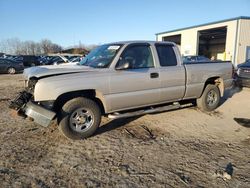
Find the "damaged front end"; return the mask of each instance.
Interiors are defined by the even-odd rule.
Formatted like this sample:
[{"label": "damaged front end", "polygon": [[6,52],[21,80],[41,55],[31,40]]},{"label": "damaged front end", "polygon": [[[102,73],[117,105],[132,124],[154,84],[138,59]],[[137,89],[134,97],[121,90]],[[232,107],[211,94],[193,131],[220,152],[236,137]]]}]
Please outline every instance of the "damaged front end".
[{"label": "damaged front end", "polygon": [[[40,125],[45,127],[49,126],[49,125],[51,121],[55,117],[56,113],[43,107],[37,103],[32,100],[33,96],[31,93],[34,88],[35,84],[36,83],[32,84],[32,87],[27,87],[26,90],[23,91],[19,93],[19,94],[15,99],[11,101],[9,107],[14,110],[17,111],[17,114],[24,117],[28,117],[30,118],[36,123]],[[29,82],[29,84],[27,85],[31,86],[30,84],[33,82]]]}]

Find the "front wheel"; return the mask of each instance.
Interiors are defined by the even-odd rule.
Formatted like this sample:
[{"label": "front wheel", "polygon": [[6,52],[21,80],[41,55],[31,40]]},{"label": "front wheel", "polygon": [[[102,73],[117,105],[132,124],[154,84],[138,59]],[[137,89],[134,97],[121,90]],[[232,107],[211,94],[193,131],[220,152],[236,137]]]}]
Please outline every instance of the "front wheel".
[{"label": "front wheel", "polygon": [[76,140],[79,139],[83,139],[93,135],[99,126],[101,121],[101,112],[99,106],[92,100],[87,98],[81,97],[79,97],[74,99],[70,100],[63,105],[61,112],[60,112],[58,121],[59,123],[59,128],[63,135],[70,139]]},{"label": "front wheel", "polygon": [[15,74],[16,73],[16,69],[12,67],[10,67],[9,69],[8,67],[8,71],[7,69],[8,74]]},{"label": "front wheel", "polygon": [[217,86],[216,85],[208,84],[205,89],[201,97],[197,99],[197,105],[201,110],[206,111],[212,111],[218,107],[220,100],[220,92]]}]

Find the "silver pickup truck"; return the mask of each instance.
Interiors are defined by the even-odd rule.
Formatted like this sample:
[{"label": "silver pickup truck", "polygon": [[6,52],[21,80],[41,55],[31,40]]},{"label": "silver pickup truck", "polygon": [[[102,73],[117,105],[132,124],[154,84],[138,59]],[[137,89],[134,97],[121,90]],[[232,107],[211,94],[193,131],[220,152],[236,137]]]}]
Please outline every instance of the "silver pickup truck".
[{"label": "silver pickup truck", "polygon": [[209,111],[213,110],[218,106],[220,99],[224,94],[224,90],[232,85],[232,64],[215,62],[211,63],[183,64],[178,48],[174,43],[166,42],[136,41],[120,42],[102,45],[90,52],[80,63],[80,65],[70,66],[42,66],[29,68],[24,71],[25,89],[11,102],[10,107],[16,110],[19,114],[24,116],[43,126],[47,127],[52,120],[57,120],[59,128],[65,136],[71,139],[80,139],[92,136],[99,126],[101,120],[101,116],[107,116],[110,118],[121,118],[181,108],[181,101],[195,99],[198,107],[205,111]]}]

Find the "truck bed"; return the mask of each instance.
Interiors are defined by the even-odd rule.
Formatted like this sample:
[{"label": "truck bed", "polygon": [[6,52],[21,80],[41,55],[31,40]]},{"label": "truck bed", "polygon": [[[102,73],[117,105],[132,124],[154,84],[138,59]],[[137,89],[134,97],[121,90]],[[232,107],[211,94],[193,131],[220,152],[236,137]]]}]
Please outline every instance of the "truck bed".
[{"label": "truck bed", "polygon": [[201,96],[203,89],[204,84],[208,79],[209,78],[215,77],[219,77],[223,79],[225,88],[229,88],[231,86],[232,82],[233,66],[231,62],[228,62],[214,61],[212,62],[208,62],[192,63],[184,64],[184,66],[186,70],[186,90],[185,94],[184,99],[197,98]]}]

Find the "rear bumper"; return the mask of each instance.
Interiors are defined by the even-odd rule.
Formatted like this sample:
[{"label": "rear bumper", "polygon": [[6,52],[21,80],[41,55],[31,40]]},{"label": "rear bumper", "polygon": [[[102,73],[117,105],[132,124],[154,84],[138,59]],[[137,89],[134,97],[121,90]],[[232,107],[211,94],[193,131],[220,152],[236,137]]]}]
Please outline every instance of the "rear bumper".
[{"label": "rear bumper", "polygon": [[11,101],[11,103],[9,107],[17,111],[18,113],[18,115],[27,117],[31,118],[34,122],[40,125],[45,127],[49,126],[50,122],[53,120],[56,115],[56,113],[41,106],[31,101],[30,100],[31,96],[32,95],[25,91],[24,91],[19,94],[19,95],[15,100]]}]

